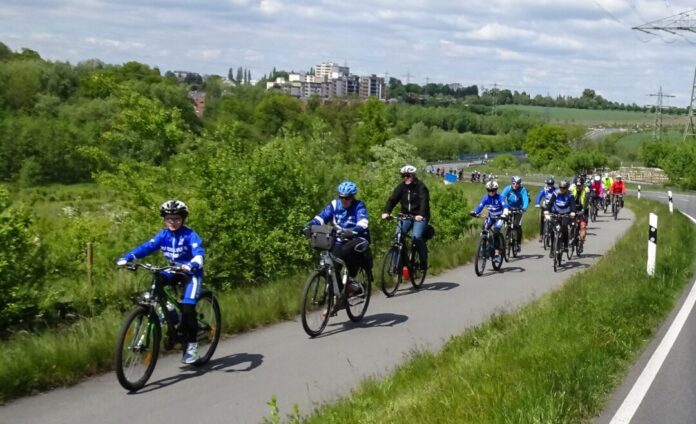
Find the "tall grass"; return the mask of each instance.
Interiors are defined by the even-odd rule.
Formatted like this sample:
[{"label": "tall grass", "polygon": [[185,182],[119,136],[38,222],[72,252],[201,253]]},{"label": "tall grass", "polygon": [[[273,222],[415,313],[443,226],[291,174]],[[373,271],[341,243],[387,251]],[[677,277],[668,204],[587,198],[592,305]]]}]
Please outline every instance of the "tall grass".
[{"label": "tall grass", "polygon": [[[665,207],[650,202],[627,201],[638,218],[625,237],[594,267],[573,277],[559,290],[544,297],[515,313],[495,315],[486,323],[454,338],[438,354],[418,353],[391,376],[382,381],[366,381],[348,398],[321,408],[305,421],[326,423],[361,422],[397,423],[410,422],[443,423],[565,423],[584,422],[599,414],[613,387],[618,383],[670,310],[695,269],[693,253],[696,249],[696,228],[681,214],[669,215]],[[648,213],[655,210],[659,214],[661,223],[657,273],[654,278],[647,277],[645,271],[646,254],[645,231]]]},{"label": "tall grass", "polygon": [[[86,317],[64,327],[35,333],[22,333],[14,335],[0,344],[0,357],[7,363],[0,368],[0,403],[37,391],[77,382],[86,376],[112,369],[112,355],[122,316],[122,306],[128,302],[130,293],[147,288],[149,281],[145,275],[134,276],[129,273],[115,271],[108,281],[96,283],[112,286],[108,289],[109,299],[118,297],[117,305],[106,309],[93,317]],[[294,317],[299,313],[299,301],[302,288],[309,271],[285,279],[223,292],[217,293],[222,315],[223,333],[232,334]],[[438,241],[437,236],[430,244],[430,273],[437,273],[470,260],[475,249],[479,222],[474,222],[475,227],[465,228],[460,239],[446,242]],[[461,183],[460,188],[470,206],[477,204],[485,189],[479,184]],[[377,280],[383,253],[391,240],[380,240],[373,245],[374,259],[374,275]],[[97,295],[95,289],[86,282],[76,283],[75,290],[80,290],[79,298],[92,299]],[[525,236],[530,237],[538,232],[537,219],[526,219],[525,224]],[[390,223],[377,223],[373,225],[394,225]],[[531,215],[536,216],[536,211],[530,211]],[[98,296],[104,295],[104,288]]]}]

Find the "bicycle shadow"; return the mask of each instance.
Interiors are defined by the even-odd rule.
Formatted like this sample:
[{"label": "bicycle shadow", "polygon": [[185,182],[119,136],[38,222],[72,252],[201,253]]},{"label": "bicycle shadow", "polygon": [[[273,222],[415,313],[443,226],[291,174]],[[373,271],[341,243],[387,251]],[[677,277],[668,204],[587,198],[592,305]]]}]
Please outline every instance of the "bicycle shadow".
[{"label": "bicycle shadow", "polygon": [[513,267],[504,267],[500,269],[499,273],[519,272],[524,272],[527,270],[524,268],[516,266],[511,266]]},{"label": "bicycle shadow", "polygon": [[435,282],[431,283],[426,283],[421,286],[417,291],[447,291],[459,286],[461,284],[450,282]]},{"label": "bicycle shadow", "polygon": [[559,270],[561,272],[577,268],[589,268],[590,266],[591,265],[571,260],[562,263]]},{"label": "bicycle shadow", "polygon": [[336,327],[324,332],[315,338],[316,339],[356,329],[363,328],[386,327],[392,327],[401,324],[410,318],[406,315],[391,313],[379,313],[363,317],[362,321],[354,322],[349,320],[342,322],[338,322],[334,324],[329,324],[328,327]]},{"label": "bicycle shadow", "polygon": [[526,254],[524,255],[518,255],[517,258],[510,258],[513,259],[519,260],[526,259],[540,259],[544,258],[544,255],[540,254]]},{"label": "bicycle shadow", "polygon": [[[190,365],[182,365],[180,374],[148,383],[144,388],[136,392],[129,392],[128,395],[137,395],[146,393],[161,389],[191,378],[199,377],[211,371],[238,372],[248,372],[260,366],[263,362],[263,354],[237,353],[223,357],[212,359],[204,365],[197,367]],[[237,365],[248,364],[248,366],[241,368],[231,368]]]}]

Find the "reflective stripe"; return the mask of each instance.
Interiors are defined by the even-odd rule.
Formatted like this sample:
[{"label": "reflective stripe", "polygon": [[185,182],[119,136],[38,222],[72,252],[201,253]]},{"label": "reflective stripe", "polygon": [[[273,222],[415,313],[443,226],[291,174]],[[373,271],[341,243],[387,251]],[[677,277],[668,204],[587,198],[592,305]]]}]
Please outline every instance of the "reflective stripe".
[{"label": "reflective stripe", "polygon": [[194,262],[198,264],[198,265],[202,267],[203,265],[203,257],[199,255],[195,256],[190,262],[194,263]]},{"label": "reflective stripe", "polygon": [[362,227],[366,229],[368,228],[368,220],[366,219],[362,219],[357,222],[356,226],[358,226]]},{"label": "reflective stripe", "polygon": [[324,225],[325,223],[322,217],[318,215],[313,218],[321,223],[320,224],[320,225]]}]

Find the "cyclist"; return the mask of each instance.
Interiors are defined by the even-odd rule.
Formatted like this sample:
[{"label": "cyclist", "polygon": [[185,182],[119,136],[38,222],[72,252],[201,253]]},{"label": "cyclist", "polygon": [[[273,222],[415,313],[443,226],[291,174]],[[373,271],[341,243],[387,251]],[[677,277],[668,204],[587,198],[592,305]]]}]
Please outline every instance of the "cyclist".
[{"label": "cyclist", "polygon": [[514,223],[517,233],[517,239],[521,247],[522,233],[521,225],[523,214],[527,210],[529,203],[529,196],[526,188],[522,184],[522,179],[518,176],[513,176],[511,179],[511,185],[506,186],[501,193],[502,197],[504,198],[510,209],[517,209],[523,212],[513,215]]},{"label": "cyclist", "polygon": [[169,284],[184,283],[185,287],[182,302],[182,321],[180,326],[186,341],[181,362],[187,364],[192,364],[198,359],[197,322],[195,311],[195,306],[200,295],[203,282],[203,270],[204,250],[202,241],[199,235],[193,230],[184,225],[189,213],[187,205],[179,200],[174,199],[164,202],[160,207],[160,215],[164,220],[165,227],[151,239],[123,255],[117,262],[117,266],[125,266],[130,262],[148,256],[159,249],[169,262],[181,267],[186,275],[163,272],[159,277],[163,283]]},{"label": "cyclist", "polygon": [[[563,242],[564,251],[568,251],[568,225],[571,219],[575,217],[575,199],[569,191],[569,183],[564,180],[559,182],[558,191],[552,194],[544,210],[544,215],[546,220],[551,220],[550,214],[552,213],[561,215],[560,219],[561,225],[561,234]],[[550,257],[552,257],[553,252],[550,252]]]},{"label": "cyclist", "polygon": [[[621,175],[616,175],[616,179],[612,184],[609,191],[612,195],[624,195],[626,192],[626,187]],[[621,199],[621,203],[620,207],[623,208],[624,206],[623,196]]]},{"label": "cyclist", "polygon": [[598,208],[603,204],[605,195],[605,191],[604,186],[599,175],[595,175],[590,183],[590,191],[591,189],[590,197],[591,195],[590,201],[595,202],[596,207]]},{"label": "cyclist", "polygon": [[543,211],[551,197],[556,191],[555,183],[554,178],[550,177],[545,180],[545,186],[542,188],[537,196],[535,203],[535,207],[541,207],[542,211],[540,214],[540,226],[539,224],[540,231],[539,242],[543,242],[543,237],[545,221]]},{"label": "cyclist", "polygon": [[486,206],[488,209],[488,216],[483,226],[490,225],[496,235],[494,238],[494,244],[496,260],[499,260],[500,250],[497,242],[498,236],[504,224],[504,218],[506,218],[509,212],[508,205],[504,197],[496,192],[499,186],[496,181],[488,181],[486,185],[487,194],[483,196],[479,204],[474,210],[470,212],[470,216],[478,216]]},{"label": "cyclist", "polygon": [[430,218],[429,190],[423,182],[416,177],[416,168],[411,165],[405,165],[399,170],[403,181],[397,185],[388,199],[384,207],[381,217],[383,219],[387,218],[398,202],[401,204],[401,214],[414,215],[414,221],[407,220],[398,222],[404,235],[413,226],[412,239],[419,255],[421,267],[423,271],[427,270],[428,264],[428,255],[427,246],[423,236]]},{"label": "cyclist", "polygon": [[305,234],[309,234],[309,225],[324,225],[330,223],[338,229],[338,236],[332,253],[345,262],[348,269],[349,285],[346,289],[350,296],[360,289],[359,284],[353,282],[361,263],[371,277],[370,255],[369,248],[368,214],[365,203],[355,198],[358,191],[357,185],[351,181],[344,181],[337,186],[338,198],[333,200],[305,226]]},{"label": "cyclist", "polygon": [[579,225],[579,229],[578,233],[580,241],[584,242],[586,235],[587,218],[589,213],[590,188],[585,184],[583,184],[582,178],[576,178],[575,184],[569,189],[575,200],[575,210]]},{"label": "cyclist", "polygon": [[[604,173],[603,176],[602,181],[606,195],[605,196],[605,204],[607,205],[611,202],[611,198],[610,189],[613,183],[613,179],[612,178],[608,173]],[[606,212],[606,208],[605,206],[605,210]]]}]

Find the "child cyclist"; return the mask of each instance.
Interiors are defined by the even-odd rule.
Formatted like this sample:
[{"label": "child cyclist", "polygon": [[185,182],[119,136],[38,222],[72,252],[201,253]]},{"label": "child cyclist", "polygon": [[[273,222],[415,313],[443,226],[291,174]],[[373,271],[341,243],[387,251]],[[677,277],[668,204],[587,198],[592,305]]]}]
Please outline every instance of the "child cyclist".
[{"label": "child cyclist", "polygon": [[[499,234],[504,224],[504,218],[506,218],[509,212],[507,203],[503,196],[497,193],[499,186],[496,181],[488,181],[486,185],[487,194],[484,194],[479,204],[474,210],[470,212],[470,215],[476,217],[481,213],[484,208],[488,207],[488,217],[484,225],[489,224],[494,232],[494,233]],[[494,237],[495,252],[496,260],[500,254],[498,243],[497,241],[498,237]]]},{"label": "child cyclist", "polygon": [[187,364],[194,364],[198,358],[197,330],[197,321],[195,313],[195,306],[201,291],[203,276],[203,267],[204,251],[201,239],[197,233],[183,224],[189,213],[188,208],[184,202],[174,199],[164,202],[160,207],[160,214],[164,220],[165,228],[156,234],[153,238],[125,254],[117,261],[117,265],[124,266],[130,262],[148,256],[159,249],[169,262],[181,267],[186,275],[164,272],[159,275],[165,282],[171,284],[182,282],[185,286],[182,303],[182,321],[181,326],[186,342],[181,362]]}]

